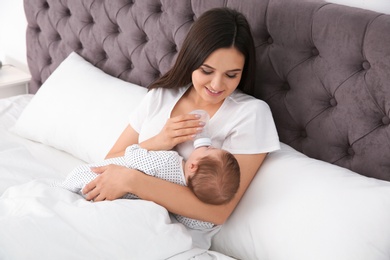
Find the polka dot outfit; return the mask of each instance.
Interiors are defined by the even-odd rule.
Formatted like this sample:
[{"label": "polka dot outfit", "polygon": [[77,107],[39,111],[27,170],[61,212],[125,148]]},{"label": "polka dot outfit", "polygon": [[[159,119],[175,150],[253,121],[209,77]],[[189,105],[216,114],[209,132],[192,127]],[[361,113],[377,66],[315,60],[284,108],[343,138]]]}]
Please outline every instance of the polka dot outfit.
[{"label": "polka dot outfit", "polygon": [[[183,159],[176,151],[149,151],[140,147],[139,145],[132,145],[127,148],[123,157],[111,158],[98,163],[83,165],[76,167],[67,177],[64,182],[57,185],[61,187],[84,196],[81,191],[85,185],[95,179],[98,176],[89,168],[94,167],[105,166],[111,164],[119,165],[139,170],[149,175],[174,183],[185,186],[186,184],[183,169]],[[197,220],[174,214],[173,214],[178,221],[190,228],[195,229],[205,229],[214,227],[214,224]],[[137,196],[129,193],[122,197],[124,199],[137,199]]]}]

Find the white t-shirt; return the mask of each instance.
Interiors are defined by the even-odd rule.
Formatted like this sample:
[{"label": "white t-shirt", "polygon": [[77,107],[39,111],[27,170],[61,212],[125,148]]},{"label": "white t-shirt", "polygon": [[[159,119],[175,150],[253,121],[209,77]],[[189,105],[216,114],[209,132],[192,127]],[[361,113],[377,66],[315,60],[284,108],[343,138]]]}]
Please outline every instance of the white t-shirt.
[{"label": "white t-shirt", "polygon": [[[233,154],[248,154],[267,153],[280,149],[280,145],[278,136],[272,115],[269,106],[265,102],[243,93],[239,90],[235,90],[230,96],[226,98],[221,106],[218,110],[210,119],[208,123],[208,129],[210,134],[212,144],[214,147],[223,149]],[[148,92],[139,106],[131,115],[129,122],[133,129],[139,133],[139,143],[144,141],[158,134],[164,126],[166,122],[170,117],[174,106],[187,90],[189,86],[176,89],[153,89]],[[211,238],[220,230],[221,226],[214,226],[214,228],[202,230],[191,229],[187,229],[193,239],[193,245],[197,247],[208,249],[211,245]],[[193,150],[193,142],[191,141],[176,146],[175,149],[186,161]],[[174,223],[176,219],[172,217]]]},{"label": "white t-shirt", "polygon": [[[233,154],[254,154],[271,152],[280,149],[280,144],[274,121],[269,106],[264,101],[260,100],[236,90],[226,99],[216,113],[209,120],[208,127],[213,147],[221,148]],[[188,86],[177,89],[154,89],[148,92],[138,108],[130,117],[130,124],[134,130],[139,133],[139,142],[146,140],[158,134],[168,120],[175,105],[188,88]],[[179,145],[175,148],[186,161],[193,148],[193,142],[187,142]]]}]

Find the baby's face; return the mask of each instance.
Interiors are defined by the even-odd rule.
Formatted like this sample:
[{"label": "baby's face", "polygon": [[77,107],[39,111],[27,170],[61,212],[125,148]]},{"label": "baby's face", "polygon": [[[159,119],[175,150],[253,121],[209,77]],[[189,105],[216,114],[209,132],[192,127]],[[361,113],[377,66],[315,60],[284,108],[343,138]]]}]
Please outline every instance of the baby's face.
[{"label": "baby's face", "polygon": [[192,176],[195,172],[197,168],[200,159],[205,157],[207,156],[216,158],[217,160],[221,160],[221,157],[224,152],[223,150],[209,146],[210,147],[205,146],[204,147],[200,147],[194,150],[190,155],[188,159],[185,164],[184,175],[185,173],[186,180],[188,180],[188,177]]}]

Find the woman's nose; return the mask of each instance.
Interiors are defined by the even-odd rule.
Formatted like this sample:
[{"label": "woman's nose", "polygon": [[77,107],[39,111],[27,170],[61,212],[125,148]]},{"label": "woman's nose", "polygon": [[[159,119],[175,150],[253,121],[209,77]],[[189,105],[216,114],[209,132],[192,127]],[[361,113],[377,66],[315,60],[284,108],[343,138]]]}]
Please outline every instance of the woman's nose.
[{"label": "woman's nose", "polygon": [[223,80],[221,76],[219,75],[215,75],[211,81],[210,85],[213,90],[217,91],[221,89],[222,87],[223,89]]}]

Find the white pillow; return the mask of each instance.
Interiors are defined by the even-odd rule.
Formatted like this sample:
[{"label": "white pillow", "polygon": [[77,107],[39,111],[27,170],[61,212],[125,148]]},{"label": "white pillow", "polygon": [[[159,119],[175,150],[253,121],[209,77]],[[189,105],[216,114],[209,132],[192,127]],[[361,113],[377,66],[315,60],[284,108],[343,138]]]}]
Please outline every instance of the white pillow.
[{"label": "white pillow", "polygon": [[67,57],[44,83],[18,119],[14,131],[21,136],[56,148],[67,152],[87,162],[101,161],[106,155],[128,123],[128,118],[130,114],[138,105],[147,92],[146,88],[120,80],[105,73],[85,60],[74,52]]},{"label": "white pillow", "polygon": [[286,145],[282,144],[282,149],[269,155],[241,201],[232,215],[213,239],[212,249],[239,259],[306,260],[390,260],[390,182],[383,181],[365,177],[343,168],[324,162],[309,158]]}]

